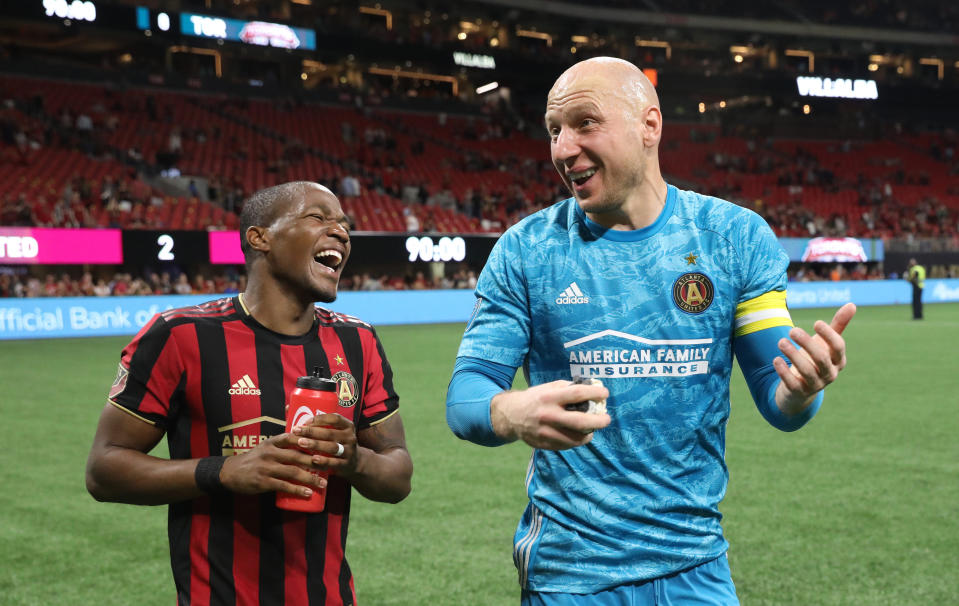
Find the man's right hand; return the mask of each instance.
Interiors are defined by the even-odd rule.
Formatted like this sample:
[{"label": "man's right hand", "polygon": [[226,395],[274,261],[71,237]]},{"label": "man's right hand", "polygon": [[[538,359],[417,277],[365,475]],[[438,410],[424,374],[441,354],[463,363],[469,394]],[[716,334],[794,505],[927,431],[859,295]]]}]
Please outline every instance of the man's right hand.
[{"label": "man's right hand", "polygon": [[591,414],[566,410],[564,405],[588,400],[603,400],[610,394],[604,386],[574,384],[569,381],[560,380],[519,391],[509,391],[498,394],[491,400],[491,418],[494,431],[498,436],[506,440],[520,439],[536,449],[560,450],[581,446],[591,441],[594,430],[606,427],[611,421],[609,414]]},{"label": "man's right hand", "polygon": [[249,451],[227,459],[220,473],[220,480],[224,487],[233,492],[243,494],[257,494],[265,492],[274,491],[309,497],[312,493],[311,487],[322,488],[326,486],[327,480],[312,473],[307,470],[313,467],[311,454],[305,453],[295,448],[299,437],[285,433],[270,438]]}]

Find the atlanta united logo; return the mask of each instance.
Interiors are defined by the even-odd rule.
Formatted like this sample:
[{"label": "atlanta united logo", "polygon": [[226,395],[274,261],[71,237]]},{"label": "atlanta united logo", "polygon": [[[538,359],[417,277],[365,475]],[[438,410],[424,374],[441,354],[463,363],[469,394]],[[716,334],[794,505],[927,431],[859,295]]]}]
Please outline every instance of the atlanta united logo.
[{"label": "atlanta united logo", "polygon": [[337,384],[337,393],[340,407],[351,407],[355,405],[359,396],[357,383],[354,377],[350,373],[343,371],[339,371],[330,378]]},{"label": "atlanta united logo", "polygon": [[672,289],[674,302],[680,309],[688,313],[700,313],[706,310],[714,300],[714,287],[710,279],[702,273],[686,273],[679,277],[674,284]]}]

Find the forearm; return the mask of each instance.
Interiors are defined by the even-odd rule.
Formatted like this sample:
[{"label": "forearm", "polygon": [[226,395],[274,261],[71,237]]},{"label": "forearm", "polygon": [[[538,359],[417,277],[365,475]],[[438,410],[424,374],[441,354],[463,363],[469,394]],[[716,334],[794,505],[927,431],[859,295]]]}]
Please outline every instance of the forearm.
[{"label": "forearm", "polygon": [[807,423],[818,411],[823,398],[823,391],[800,398],[787,397],[787,393],[771,361],[781,353],[776,345],[779,339],[788,336],[789,327],[773,327],[737,338],[734,345],[737,358],[757,408],[765,419],[773,426],[783,431],[795,431]]},{"label": "forearm", "polygon": [[447,393],[446,412],[447,422],[454,434],[463,439],[485,446],[498,446],[516,439],[502,415],[498,406],[494,407],[494,401],[507,395],[503,392],[509,388],[515,369],[473,358],[458,358],[454,370]]},{"label": "forearm", "polygon": [[115,446],[109,446],[102,449],[88,460],[86,475],[87,489],[96,500],[101,501],[148,505],[162,505],[192,499],[206,494],[196,485],[195,474],[198,459],[170,460],[155,457],[133,449]]},{"label": "forearm", "polygon": [[358,446],[356,471],[347,477],[352,486],[362,495],[369,500],[380,502],[397,503],[403,500],[411,491],[411,480],[413,469],[412,460],[406,448],[398,447],[378,453],[369,448]]}]

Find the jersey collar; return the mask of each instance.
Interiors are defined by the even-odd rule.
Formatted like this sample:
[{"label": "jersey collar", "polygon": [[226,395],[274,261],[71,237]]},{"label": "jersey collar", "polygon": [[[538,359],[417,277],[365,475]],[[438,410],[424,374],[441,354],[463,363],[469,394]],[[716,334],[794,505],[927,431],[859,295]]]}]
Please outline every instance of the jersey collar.
[{"label": "jersey collar", "polygon": [[595,237],[615,241],[637,241],[649,238],[659,232],[665,225],[673,213],[678,192],[674,186],[667,184],[667,193],[664,207],[660,214],[652,224],[637,230],[613,230],[605,227],[589,219],[577,202],[573,199],[576,214],[586,227]]}]

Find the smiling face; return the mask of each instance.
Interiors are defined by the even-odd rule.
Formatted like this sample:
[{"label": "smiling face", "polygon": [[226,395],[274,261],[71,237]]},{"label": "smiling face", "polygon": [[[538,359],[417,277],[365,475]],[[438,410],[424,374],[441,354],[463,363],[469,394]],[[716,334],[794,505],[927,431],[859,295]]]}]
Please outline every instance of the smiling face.
[{"label": "smiling face", "polygon": [[593,59],[573,66],[558,79],[548,95],[545,121],[549,136],[552,161],[560,176],[585,212],[593,213],[613,212],[622,209],[632,196],[637,196],[646,176],[650,152],[655,153],[655,146],[658,142],[658,130],[651,138],[648,120],[650,110],[654,109],[658,118],[654,93],[641,71],[625,61]]},{"label": "smiling face", "polygon": [[338,282],[351,250],[348,219],[343,212],[338,199],[328,190],[316,184],[288,197],[272,224],[262,234],[269,247],[266,257],[270,273],[279,284],[312,301],[331,302],[336,299]]}]

